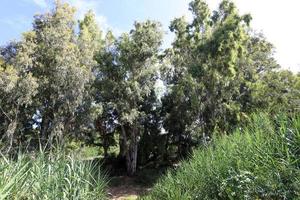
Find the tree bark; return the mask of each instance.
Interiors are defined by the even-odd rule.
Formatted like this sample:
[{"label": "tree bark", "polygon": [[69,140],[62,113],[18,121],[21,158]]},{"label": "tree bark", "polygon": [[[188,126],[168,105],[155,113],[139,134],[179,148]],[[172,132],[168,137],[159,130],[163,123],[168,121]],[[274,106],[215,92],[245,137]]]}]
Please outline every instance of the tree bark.
[{"label": "tree bark", "polygon": [[48,140],[48,133],[49,123],[50,121],[47,115],[45,114],[42,118],[41,130],[40,133],[41,145],[45,146],[43,145],[45,145],[47,140]]},{"label": "tree bark", "polygon": [[8,148],[7,149],[7,153],[10,152],[13,146],[14,135],[17,127],[17,122],[15,121],[17,120],[13,121],[10,123],[6,132],[7,137],[9,144]]},{"label": "tree bark", "polygon": [[126,137],[126,134],[125,129],[123,125],[121,125],[121,131],[119,137],[119,158],[123,158],[122,159],[126,157],[126,141],[124,137],[124,134]]},{"label": "tree bark", "polygon": [[40,134],[41,144],[40,144],[42,148],[49,149],[52,147],[53,132],[53,128],[54,118],[53,110],[51,110],[47,109],[43,114],[41,128]]},{"label": "tree bark", "polygon": [[124,146],[126,158],[126,165],[127,173],[129,176],[133,176],[136,172],[137,166],[137,161],[138,145],[137,138],[136,129],[132,130],[131,133],[129,142],[129,146],[128,143],[128,141],[126,133],[126,131],[123,125],[121,125],[121,129],[122,135],[124,142]]},{"label": "tree bark", "polygon": [[137,168],[137,156],[138,150],[137,133],[135,127],[134,129],[131,133],[130,143],[129,148],[129,152],[128,150],[126,158],[127,162],[127,172],[129,176],[133,176],[136,172]]},{"label": "tree bark", "polygon": [[127,153],[126,159],[127,163],[126,161],[127,167],[127,172],[129,176],[131,176],[135,174],[136,173],[137,165],[137,155],[138,145],[134,138],[133,137],[131,143],[129,147],[129,151]]}]

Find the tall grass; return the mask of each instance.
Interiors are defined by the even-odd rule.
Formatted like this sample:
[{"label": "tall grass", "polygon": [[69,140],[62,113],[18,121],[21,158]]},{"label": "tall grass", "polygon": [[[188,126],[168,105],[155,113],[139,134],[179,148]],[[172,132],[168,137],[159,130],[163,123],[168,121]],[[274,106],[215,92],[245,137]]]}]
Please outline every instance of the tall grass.
[{"label": "tall grass", "polygon": [[263,114],[253,116],[253,120],[247,127],[235,131],[232,135],[223,137],[215,138],[213,144],[207,148],[197,150],[189,161],[183,163],[179,170],[175,172],[169,172],[154,188],[150,195],[142,199],[148,200],[167,200],[210,199],[300,199],[300,117],[298,116],[291,120],[284,116],[278,117],[275,121],[271,120]]},{"label": "tall grass", "polygon": [[21,156],[15,161],[10,160],[4,157],[5,156],[0,157],[0,200],[8,199],[9,200],[33,199],[50,200],[57,200],[70,199],[74,200],[91,199],[106,199],[105,192],[105,187],[106,183],[102,174],[100,173],[99,166],[89,161],[80,161],[68,156],[58,154],[55,156],[41,153],[33,158],[26,156]]}]

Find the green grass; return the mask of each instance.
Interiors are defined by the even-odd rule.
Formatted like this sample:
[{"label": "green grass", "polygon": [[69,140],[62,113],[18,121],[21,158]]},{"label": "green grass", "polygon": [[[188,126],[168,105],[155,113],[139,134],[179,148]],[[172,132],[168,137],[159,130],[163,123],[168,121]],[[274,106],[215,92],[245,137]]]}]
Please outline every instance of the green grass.
[{"label": "green grass", "polygon": [[100,171],[99,166],[89,161],[79,161],[70,156],[60,155],[46,155],[45,153],[41,153],[33,157],[20,155],[16,162],[0,156],[0,200],[13,200],[38,199],[45,200],[70,199],[74,200],[78,199],[106,199],[105,191],[106,183],[104,178]]},{"label": "green grass", "polygon": [[275,121],[271,120],[263,114],[253,116],[252,122],[246,127],[240,130],[235,131],[232,135],[222,137],[214,138],[213,143],[208,147],[197,150],[189,161],[184,162],[178,171],[171,171],[157,183],[150,195],[142,198],[146,200],[163,200],[216,199],[300,199],[300,115],[289,121],[285,116],[278,117]]}]

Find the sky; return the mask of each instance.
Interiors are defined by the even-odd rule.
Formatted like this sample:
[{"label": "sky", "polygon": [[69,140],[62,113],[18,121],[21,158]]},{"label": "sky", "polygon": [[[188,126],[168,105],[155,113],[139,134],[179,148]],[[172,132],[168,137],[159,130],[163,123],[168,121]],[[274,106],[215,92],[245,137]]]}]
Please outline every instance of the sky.
[{"label": "sky", "polygon": [[[233,0],[239,9],[241,14],[251,13],[253,18],[252,27],[259,32],[262,32],[271,43],[273,43],[276,49],[275,57],[280,65],[285,68],[296,72],[300,70],[300,28],[299,24],[300,16],[300,0]],[[99,24],[103,30],[111,29],[117,35],[130,30],[133,26],[134,21],[143,21],[147,19],[160,21],[163,25],[165,32],[165,46],[171,44],[174,36],[168,31],[168,27],[172,19],[184,15],[189,19],[192,17],[188,10],[188,4],[191,0],[62,0],[74,6],[77,10],[76,18],[81,19],[89,9],[94,10]],[[34,15],[43,13],[49,10],[53,7],[53,0],[1,0],[0,5],[0,45],[5,45],[10,41],[20,39],[21,33],[31,29],[33,18]],[[221,0],[207,0],[211,10],[215,9]]]}]

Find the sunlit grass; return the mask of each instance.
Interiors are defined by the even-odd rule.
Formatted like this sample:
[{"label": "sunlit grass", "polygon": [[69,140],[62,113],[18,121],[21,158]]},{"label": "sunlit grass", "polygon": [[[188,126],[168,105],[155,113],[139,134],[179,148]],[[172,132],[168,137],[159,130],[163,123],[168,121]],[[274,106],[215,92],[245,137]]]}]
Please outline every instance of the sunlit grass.
[{"label": "sunlit grass", "polygon": [[45,200],[70,199],[106,199],[105,190],[106,183],[103,176],[100,171],[99,166],[90,161],[79,161],[70,156],[55,154],[57,155],[48,155],[44,153],[41,153],[33,157],[25,156],[20,155],[16,161],[10,160],[3,156],[0,158],[0,200],[5,199],[9,200],[14,199],[41,199]]}]

